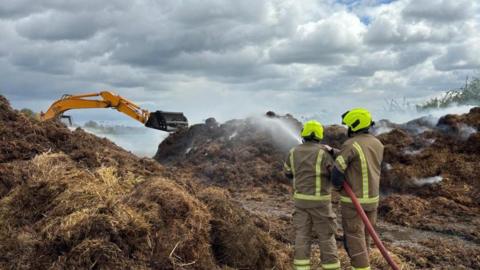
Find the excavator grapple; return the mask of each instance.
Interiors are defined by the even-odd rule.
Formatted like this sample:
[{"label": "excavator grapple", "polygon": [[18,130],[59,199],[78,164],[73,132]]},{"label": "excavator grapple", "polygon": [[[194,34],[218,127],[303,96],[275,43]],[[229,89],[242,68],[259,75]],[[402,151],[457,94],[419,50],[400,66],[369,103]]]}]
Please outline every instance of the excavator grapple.
[{"label": "excavator grapple", "polygon": [[144,126],[151,128],[166,131],[174,131],[180,128],[188,128],[188,123],[187,119],[182,112],[171,112],[157,111],[150,113],[147,121]]}]

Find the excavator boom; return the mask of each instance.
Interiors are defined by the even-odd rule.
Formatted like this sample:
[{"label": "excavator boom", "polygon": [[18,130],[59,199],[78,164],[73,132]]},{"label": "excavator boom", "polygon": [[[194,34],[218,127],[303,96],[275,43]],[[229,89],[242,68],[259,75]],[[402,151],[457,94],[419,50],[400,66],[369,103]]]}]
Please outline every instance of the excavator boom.
[{"label": "excavator boom", "polygon": [[144,124],[147,127],[167,131],[174,131],[182,127],[188,127],[188,122],[183,113],[177,112],[168,112],[158,111],[150,113],[127,99],[108,91],[101,91],[103,92],[77,95],[65,95],[60,99],[54,102],[46,112],[41,114],[41,120],[43,121],[61,117],[65,111],[73,109],[104,108],[112,108],[117,110]]}]

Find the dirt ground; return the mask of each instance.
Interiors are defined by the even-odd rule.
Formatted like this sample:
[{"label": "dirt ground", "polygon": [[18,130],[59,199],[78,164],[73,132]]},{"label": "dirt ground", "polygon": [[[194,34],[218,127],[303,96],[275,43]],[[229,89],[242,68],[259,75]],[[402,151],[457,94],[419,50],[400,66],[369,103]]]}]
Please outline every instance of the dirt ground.
[{"label": "dirt ground", "polygon": [[[39,122],[12,109],[6,99],[0,96],[0,269],[291,269],[293,245],[291,185],[282,173],[282,162],[289,148],[299,143],[296,136],[302,124],[291,115],[279,116],[270,111],[267,115],[218,123],[211,117],[206,122],[172,134],[159,147],[155,159],[139,158],[110,142],[78,129],[71,131],[59,122]],[[474,108],[470,113],[460,116],[447,116],[439,120],[421,119],[400,125],[381,120],[375,131],[386,147],[382,176],[382,194],[378,232],[402,269],[480,269],[480,238],[479,175],[476,170],[480,160],[480,108]],[[345,129],[340,126],[326,127],[325,143],[338,148],[346,138]],[[374,269],[389,269],[375,248],[370,256]],[[342,247],[342,230],[339,226],[337,237],[343,269],[348,269],[348,259]],[[319,265],[318,246],[313,244],[314,264]],[[338,195],[334,194],[334,204],[338,209]]]}]

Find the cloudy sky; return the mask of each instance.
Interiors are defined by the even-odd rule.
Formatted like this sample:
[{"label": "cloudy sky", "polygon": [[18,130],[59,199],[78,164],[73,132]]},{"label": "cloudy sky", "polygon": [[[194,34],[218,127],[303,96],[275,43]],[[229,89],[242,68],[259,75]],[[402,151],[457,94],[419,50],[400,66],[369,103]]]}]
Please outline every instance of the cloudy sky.
[{"label": "cloudy sky", "polygon": [[[369,107],[378,118],[384,117],[386,100],[417,102],[463,84],[467,76],[478,76],[480,64],[480,2],[475,0],[326,0],[322,1],[296,0],[112,0],[108,1],[88,0],[0,0],[0,93],[7,96],[16,108],[29,107],[37,111],[46,110],[51,102],[65,93],[95,92],[104,89],[111,89],[149,109],[183,111],[194,123],[213,116],[222,121],[268,110],[299,115],[315,115],[326,122],[337,121],[340,113],[353,106]],[[78,111],[70,113],[79,119],[114,119],[129,121],[120,114],[108,111]]]}]

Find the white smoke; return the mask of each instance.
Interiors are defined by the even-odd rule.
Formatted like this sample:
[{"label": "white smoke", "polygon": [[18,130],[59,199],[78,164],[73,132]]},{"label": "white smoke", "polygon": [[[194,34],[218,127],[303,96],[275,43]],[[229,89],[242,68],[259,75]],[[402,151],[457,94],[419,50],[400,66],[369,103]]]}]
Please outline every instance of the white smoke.
[{"label": "white smoke", "polygon": [[228,139],[231,140],[237,136],[238,134],[238,132],[236,131],[230,135]]},{"label": "white smoke", "polygon": [[438,122],[439,118],[445,115],[450,114],[462,114],[467,113],[475,106],[464,105],[459,106],[453,106],[444,108],[434,109],[423,111],[416,111],[415,109],[407,110],[399,112],[386,111],[372,112],[374,117],[378,120],[381,119],[387,119],[392,122],[397,123],[405,123],[415,119],[424,117],[430,121],[434,125]]},{"label": "white smoke", "polygon": [[373,134],[377,136],[381,134],[387,133],[393,130],[393,128],[392,127],[388,125],[388,123],[384,121],[381,121],[375,125],[373,129]]},{"label": "white smoke", "polygon": [[431,185],[433,184],[440,183],[443,179],[443,177],[441,176],[433,176],[435,177],[431,177],[418,179],[417,178],[413,179],[413,181],[414,185],[419,186]]},{"label": "white smoke", "polygon": [[464,124],[460,124],[459,127],[459,133],[460,137],[464,140],[466,140],[473,134],[477,132],[477,129],[468,125]]},{"label": "white smoke", "polygon": [[391,164],[387,163],[385,163],[385,167],[387,170],[391,170],[393,168]]},{"label": "white smoke", "polygon": [[404,154],[407,155],[416,155],[420,153],[421,153],[422,150],[416,150],[406,149],[408,150],[404,150]]}]

